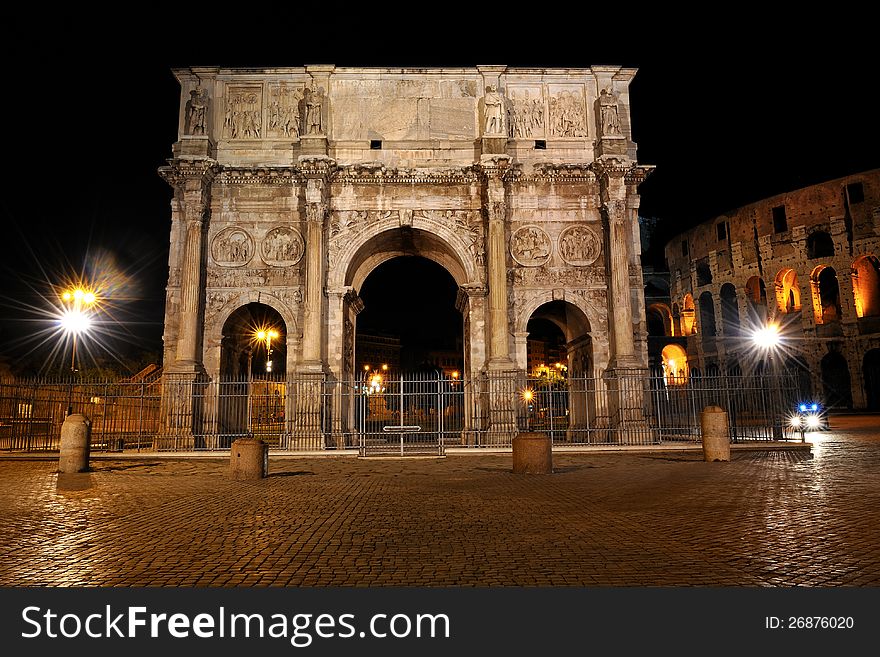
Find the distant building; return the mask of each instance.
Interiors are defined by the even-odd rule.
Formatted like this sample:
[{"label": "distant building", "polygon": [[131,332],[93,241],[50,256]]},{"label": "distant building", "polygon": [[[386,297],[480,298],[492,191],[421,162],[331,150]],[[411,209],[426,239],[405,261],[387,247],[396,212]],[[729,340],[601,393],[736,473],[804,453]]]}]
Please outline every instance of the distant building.
[{"label": "distant building", "polygon": [[356,343],[356,358],[358,365],[358,370],[363,371],[367,365],[372,369],[379,369],[383,365],[387,365],[391,371],[400,371],[401,342],[399,337],[380,335],[366,335],[362,334],[357,336]]},{"label": "distant building", "polygon": [[749,371],[769,366],[755,347],[750,335],[754,329],[769,324],[778,326],[785,340],[776,364],[802,369],[804,394],[819,395],[831,406],[880,409],[880,179],[880,170],[872,170],[767,198],[705,222],[667,242],[665,253],[671,276],[671,308],[648,303],[649,327],[652,315],[660,317],[668,340],[660,366],[689,369],[692,374]]}]

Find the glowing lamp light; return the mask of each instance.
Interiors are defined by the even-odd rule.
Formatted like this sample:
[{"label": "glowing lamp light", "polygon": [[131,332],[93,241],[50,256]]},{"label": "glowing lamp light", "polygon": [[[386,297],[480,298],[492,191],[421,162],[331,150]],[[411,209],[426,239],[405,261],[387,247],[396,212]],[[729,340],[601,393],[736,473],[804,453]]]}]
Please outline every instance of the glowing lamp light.
[{"label": "glowing lamp light", "polygon": [[808,428],[814,429],[820,427],[820,418],[816,415],[809,415],[806,419],[806,424]]},{"label": "glowing lamp light", "polygon": [[769,350],[778,346],[781,342],[781,338],[778,325],[774,324],[769,324],[754,331],[752,335],[753,340],[758,347]]},{"label": "glowing lamp light", "polygon": [[75,335],[82,333],[88,330],[92,322],[85,313],[77,310],[69,310],[64,313],[60,320],[60,325],[65,332]]},{"label": "glowing lamp light", "polygon": [[805,413],[807,410],[807,405],[805,404],[800,404],[799,407],[800,412]]},{"label": "glowing lamp light", "polygon": [[521,395],[523,400],[527,403],[531,402],[534,397],[534,392],[531,388],[527,388],[522,391]]},{"label": "glowing lamp light", "polygon": [[790,425],[795,428],[800,428],[801,424],[801,420],[800,416],[795,415],[790,418]]}]

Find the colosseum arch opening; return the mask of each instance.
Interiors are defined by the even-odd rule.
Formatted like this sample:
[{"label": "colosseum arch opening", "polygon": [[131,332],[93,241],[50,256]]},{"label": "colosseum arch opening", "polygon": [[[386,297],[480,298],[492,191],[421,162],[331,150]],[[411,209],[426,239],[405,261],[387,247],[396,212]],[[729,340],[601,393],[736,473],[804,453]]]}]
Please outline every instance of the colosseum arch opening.
[{"label": "colosseum arch opening", "polygon": [[851,270],[852,274],[853,290],[857,317],[875,317],[880,316],[880,262],[875,255],[866,255],[858,258],[853,262]]},{"label": "colosseum arch opening", "polygon": [[788,314],[800,311],[801,307],[800,294],[800,290],[796,273],[794,269],[787,268],[780,271],[777,275],[775,279],[776,302],[778,311],[784,314]]},{"label": "colosseum arch opening", "polygon": [[831,235],[827,232],[819,230],[811,233],[807,239],[807,257],[811,259],[826,258],[833,257],[835,253],[834,243]]},{"label": "colosseum arch opening", "polygon": [[841,318],[840,289],[835,268],[825,265],[820,265],[813,270],[811,277],[811,286],[813,295],[814,315],[817,324],[827,324],[838,323]]}]

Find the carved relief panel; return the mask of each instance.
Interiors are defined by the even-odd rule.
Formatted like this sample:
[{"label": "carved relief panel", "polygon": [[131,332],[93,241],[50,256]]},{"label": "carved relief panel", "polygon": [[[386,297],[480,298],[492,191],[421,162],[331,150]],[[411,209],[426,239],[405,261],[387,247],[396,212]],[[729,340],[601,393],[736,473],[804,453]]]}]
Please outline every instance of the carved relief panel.
[{"label": "carved relief panel", "polygon": [[572,266],[588,266],[594,263],[599,256],[601,249],[601,241],[594,231],[587,226],[575,225],[564,229],[560,234],[558,240],[559,253],[563,260]]},{"label": "carved relief panel", "polygon": [[262,139],[262,85],[230,85],[226,92],[223,137],[230,139]]},{"label": "carved relief panel", "polygon": [[297,264],[303,257],[305,245],[302,235],[295,229],[284,226],[273,228],[268,232],[262,242],[261,254],[265,263],[275,266],[291,266]]},{"label": "carved relief panel", "polygon": [[549,260],[552,247],[549,235],[542,229],[536,226],[524,226],[515,231],[510,239],[510,251],[513,258],[518,264],[528,267],[536,267],[544,264]]},{"label": "carved relief panel", "polygon": [[300,136],[301,116],[301,111],[303,100],[303,87],[299,85],[290,85],[283,83],[269,84],[268,91],[268,104],[266,137],[271,138],[288,138],[295,139]]},{"label": "carved relief panel", "polygon": [[567,85],[548,85],[549,104],[549,135],[556,137],[579,138],[588,137],[584,87],[580,84],[569,84]]},{"label": "carved relief panel", "polygon": [[238,267],[247,264],[252,258],[254,251],[254,243],[252,237],[242,229],[235,227],[231,227],[223,230],[214,237],[211,247],[211,253],[215,262],[221,266]]},{"label": "carved relief panel", "polygon": [[508,88],[510,107],[510,136],[516,138],[539,138],[545,136],[545,106],[542,87],[538,85],[531,85],[511,84]]}]

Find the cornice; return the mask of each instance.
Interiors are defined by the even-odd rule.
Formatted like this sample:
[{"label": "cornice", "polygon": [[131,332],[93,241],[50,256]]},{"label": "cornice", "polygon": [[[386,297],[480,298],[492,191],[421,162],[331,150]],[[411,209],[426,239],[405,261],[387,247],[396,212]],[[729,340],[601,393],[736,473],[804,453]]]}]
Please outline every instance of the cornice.
[{"label": "cornice", "polygon": [[553,183],[566,182],[579,182],[594,183],[597,178],[589,163],[538,163],[533,166],[531,173],[526,174],[519,168],[512,172],[510,179],[515,181],[530,182],[549,182]]},{"label": "cornice", "polygon": [[298,182],[302,179],[299,170],[295,167],[259,167],[223,166],[218,176],[218,181],[223,184],[230,184],[290,185]]},{"label": "cornice", "polygon": [[171,187],[176,187],[189,181],[197,180],[204,184],[209,184],[221,170],[221,166],[214,160],[209,158],[191,160],[187,159],[168,159],[169,164],[158,169],[159,174]]},{"label": "cornice", "polygon": [[390,168],[378,163],[356,164],[339,167],[332,176],[332,182],[363,184],[470,184],[480,181],[479,170],[474,166],[455,168],[436,168],[432,169],[410,168]]}]

